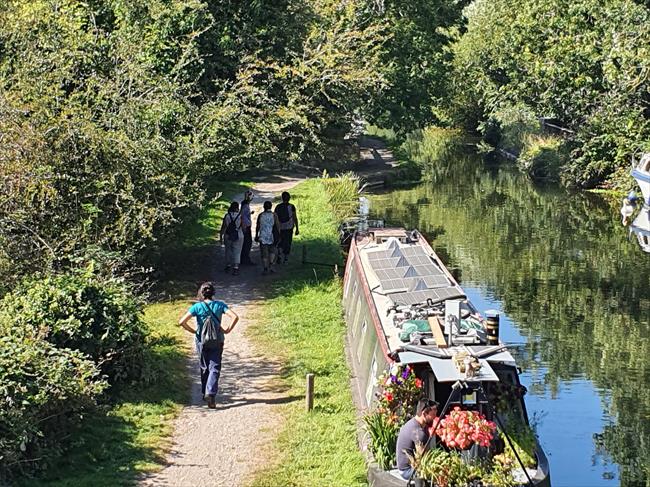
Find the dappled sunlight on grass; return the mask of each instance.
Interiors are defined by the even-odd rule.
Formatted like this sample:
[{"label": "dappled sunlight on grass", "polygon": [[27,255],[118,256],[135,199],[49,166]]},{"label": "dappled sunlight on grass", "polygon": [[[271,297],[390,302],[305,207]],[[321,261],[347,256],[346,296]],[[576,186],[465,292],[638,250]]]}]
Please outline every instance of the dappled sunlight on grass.
[{"label": "dappled sunlight on grass", "polygon": [[293,395],[304,395],[306,373],[315,373],[315,398],[313,412],[305,413],[304,401],[297,401],[281,406],[286,422],[275,444],[275,456],[273,464],[257,476],[252,485],[274,487],[278,485],[304,486],[353,486],[366,484],[366,473],[364,461],[356,443],[355,410],[352,402],[349,381],[350,374],[344,354],[345,325],[342,319],[341,294],[341,282],[330,267],[300,264],[301,245],[307,245],[307,261],[342,265],[335,219],[329,208],[327,197],[321,181],[314,180],[298,185],[292,193],[292,201],[296,204],[301,223],[301,234],[295,241],[295,254],[292,263],[281,271],[285,275],[273,284],[268,301],[255,325],[249,331],[250,337],[266,354],[281,357],[284,363],[283,376]]}]

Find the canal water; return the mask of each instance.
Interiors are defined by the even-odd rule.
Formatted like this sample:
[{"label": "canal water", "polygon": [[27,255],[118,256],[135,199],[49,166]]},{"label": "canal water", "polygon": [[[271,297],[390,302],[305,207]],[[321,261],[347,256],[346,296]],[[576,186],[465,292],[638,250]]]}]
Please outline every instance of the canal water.
[{"label": "canal water", "polygon": [[461,153],[432,164],[424,183],[371,196],[371,216],[385,219],[386,223],[420,229],[449,268],[459,276],[461,285],[479,310],[501,309],[501,338],[511,346],[523,371],[521,380],[528,389],[525,403],[550,462],[553,487],[650,486],[650,255],[644,254],[621,225],[617,209],[597,195],[581,192],[569,192],[555,186],[537,186],[509,164],[488,164],[475,154]]}]

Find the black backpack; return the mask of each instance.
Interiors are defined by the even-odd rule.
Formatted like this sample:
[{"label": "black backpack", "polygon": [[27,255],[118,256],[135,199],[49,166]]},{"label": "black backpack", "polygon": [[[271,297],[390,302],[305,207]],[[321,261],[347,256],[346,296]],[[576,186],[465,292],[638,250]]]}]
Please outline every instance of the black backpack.
[{"label": "black backpack", "polygon": [[220,330],[221,326],[220,321],[216,316],[212,310],[207,304],[203,303],[209,313],[208,317],[203,322],[201,333],[201,342],[202,348],[208,350],[218,348],[221,342],[220,337]]},{"label": "black backpack", "polygon": [[239,237],[239,229],[236,224],[236,220],[241,215],[241,210],[234,219],[229,212],[226,216],[230,216],[230,222],[226,228],[225,232],[231,241],[237,241]]}]

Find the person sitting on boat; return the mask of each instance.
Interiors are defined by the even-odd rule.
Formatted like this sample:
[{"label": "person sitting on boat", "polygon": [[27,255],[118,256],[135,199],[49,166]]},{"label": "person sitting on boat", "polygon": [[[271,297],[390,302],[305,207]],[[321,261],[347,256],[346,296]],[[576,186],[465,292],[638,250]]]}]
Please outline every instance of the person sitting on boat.
[{"label": "person sitting on boat", "polygon": [[404,424],[399,431],[396,447],[397,467],[403,479],[410,479],[413,473],[413,468],[410,464],[409,459],[409,455],[414,457],[415,448],[417,444],[426,445],[430,436],[429,432],[435,421],[437,416],[438,403],[427,398],[423,398],[418,401],[416,411],[416,415]]}]

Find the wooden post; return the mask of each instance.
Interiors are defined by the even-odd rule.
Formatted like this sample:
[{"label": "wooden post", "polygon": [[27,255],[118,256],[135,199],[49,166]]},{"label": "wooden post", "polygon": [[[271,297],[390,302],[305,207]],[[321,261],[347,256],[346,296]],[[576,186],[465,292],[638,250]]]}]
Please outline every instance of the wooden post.
[{"label": "wooden post", "polygon": [[306,376],[306,411],[309,412],[313,409],[313,400],[314,378],[314,374],[308,373]]}]

